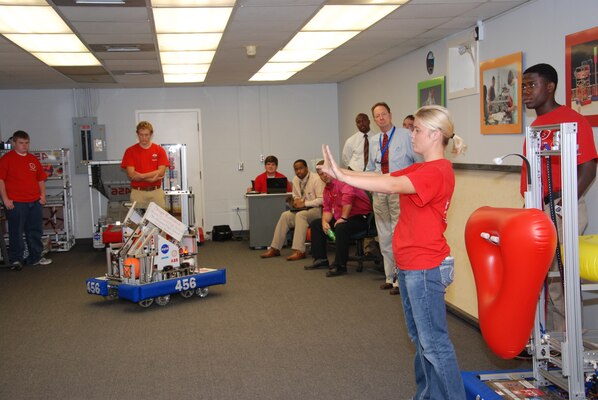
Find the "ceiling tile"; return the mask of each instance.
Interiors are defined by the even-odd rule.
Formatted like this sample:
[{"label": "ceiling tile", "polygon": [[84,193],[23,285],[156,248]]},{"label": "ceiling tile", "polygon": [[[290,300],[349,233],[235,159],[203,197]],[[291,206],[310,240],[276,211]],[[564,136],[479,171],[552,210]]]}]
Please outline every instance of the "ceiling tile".
[{"label": "ceiling tile", "polygon": [[[194,84],[164,84],[160,73],[159,56],[155,49],[156,43],[149,0],[126,0],[126,6],[103,6],[77,5],[75,0],[50,0],[79,37],[103,64],[99,71],[68,69],[54,69],[44,64],[0,35],[0,89],[6,88],[147,87],[203,86],[210,85],[263,85],[264,82],[248,82],[249,78],[256,72],[304,26],[327,1],[321,0],[237,0],[230,19],[204,83]],[[286,81],[277,82],[272,84],[316,83],[339,82],[373,69],[423,46],[473,26],[479,20],[487,20],[522,4],[528,0],[411,0],[365,31]],[[137,45],[141,49],[137,52],[106,52],[106,46]],[[257,56],[247,57],[246,45],[256,45]],[[125,72],[139,72],[150,71],[150,75],[124,75]],[[347,0],[332,0],[339,3]]]}]

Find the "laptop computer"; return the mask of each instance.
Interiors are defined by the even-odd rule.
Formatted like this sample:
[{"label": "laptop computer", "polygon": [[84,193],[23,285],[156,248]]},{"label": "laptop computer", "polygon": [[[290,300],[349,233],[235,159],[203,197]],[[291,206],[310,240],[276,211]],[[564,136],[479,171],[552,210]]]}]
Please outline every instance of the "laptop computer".
[{"label": "laptop computer", "polygon": [[287,191],[287,178],[269,178],[265,181],[267,181],[267,192],[268,194],[279,193],[286,193]]}]

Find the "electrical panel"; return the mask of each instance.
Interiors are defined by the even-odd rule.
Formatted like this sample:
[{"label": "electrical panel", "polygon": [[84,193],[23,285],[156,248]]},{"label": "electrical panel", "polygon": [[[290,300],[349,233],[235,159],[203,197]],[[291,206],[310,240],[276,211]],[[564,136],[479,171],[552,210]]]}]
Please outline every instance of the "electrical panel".
[{"label": "electrical panel", "polygon": [[81,117],[73,119],[74,149],[75,165],[75,174],[87,174],[88,171],[87,166],[87,161],[103,161],[107,159],[106,137],[105,130],[105,125],[98,125],[96,117]]}]

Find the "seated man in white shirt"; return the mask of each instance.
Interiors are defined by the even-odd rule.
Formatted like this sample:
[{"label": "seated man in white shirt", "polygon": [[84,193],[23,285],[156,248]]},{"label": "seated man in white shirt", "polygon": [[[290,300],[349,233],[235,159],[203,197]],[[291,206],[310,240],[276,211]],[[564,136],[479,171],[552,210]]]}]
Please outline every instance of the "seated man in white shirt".
[{"label": "seated man in white shirt", "polygon": [[293,253],[286,259],[289,261],[304,259],[306,247],[305,243],[307,232],[310,222],[321,217],[321,208],[323,201],[323,196],[324,183],[316,173],[311,173],[308,168],[305,160],[299,158],[293,165],[296,176],[292,179],[292,198],[290,203],[291,209],[282,213],[275,229],[274,236],[271,245],[267,251],[261,255],[261,258],[268,258],[280,256],[280,250],[284,245],[289,229],[294,228],[292,247]]}]

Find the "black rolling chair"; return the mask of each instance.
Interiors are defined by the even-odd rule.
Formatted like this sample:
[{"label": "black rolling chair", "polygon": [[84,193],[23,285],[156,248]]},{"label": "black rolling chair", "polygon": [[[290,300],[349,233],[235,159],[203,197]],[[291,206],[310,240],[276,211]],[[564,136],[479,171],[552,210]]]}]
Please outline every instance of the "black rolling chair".
[{"label": "black rolling chair", "polygon": [[351,236],[351,239],[356,241],[356,254],[349,257],[349,261],[357,261],[358,265],[356,272],[362,272],[364,262],[369,261],[373,261],[377,266],[382,262],[381,258],[377,255],[366,255],[364,243],[366,238],[375,238],[377,235],[377,229],[376,229],[374,212],[370,212],[367,217],[367,228],[364,230],[356,233]]}]

